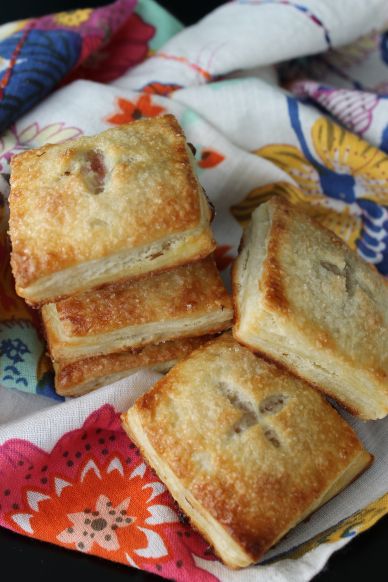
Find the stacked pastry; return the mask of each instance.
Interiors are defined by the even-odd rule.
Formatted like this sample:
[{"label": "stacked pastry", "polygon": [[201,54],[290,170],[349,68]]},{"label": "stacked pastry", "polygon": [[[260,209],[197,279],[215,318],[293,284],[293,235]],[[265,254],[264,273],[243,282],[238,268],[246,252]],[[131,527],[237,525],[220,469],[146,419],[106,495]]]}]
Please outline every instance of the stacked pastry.
[{"label": "stacked pastry", "polygon": [[173,116],[141,121],[67,144],[48,146],[16,156],[12,163],[10,232],[13,246],[12,263],[18,293],[32,305],[40,307],[56,375],[56,389],[61,394],[81,394],[145,366],[174,367],[122,417],[123,426],[191,520],[227,565],[240,568],[256,561],[289,530],[352,482],[373,460],[351,428],[322,396],[327,394],[364,420],[381,418],[388,414],[388,283],[332,233],[315,223],[308,215],[275,198],[257,209],[246,232],[232,273],[235,320],[232,333],[211,337],[231,326],[232,307],[211,255],[214,245],[210,225],[211,211],[193,170],[192,155]]},{"label": "stacked pastry", "polygon": [[323,396],[327,394],[354,414],[366,420],[382,418],[388,414],[388,286],[386,281],[333,234],[316,223],[309,216],[277,198],[273,198],[254,212],[250,226],[244,234],[239,255],[233,268],[233,296],[235,307],[234,337],[227,333],[193,352],[176,366],[122,416],[124,428],[165,483],[192,523],[205,537],[225,564],[234,569],[254,563],[291,529],[357,478],[372,462],[373,456],[367,452],[353,430]]},{"label": "stacked pastry", "polygon": [[175,118],[168,115],[108,130],[94,137],[84,137],[69,143],[46,146],[17,155],[12,162],[10,208],[11,262],[18,294],[34,307],[41,307],[43,322],[56,375],[56,392],[65,395],[79,395],[144,367],[166,368],[204,342],[210,336],[231,326],[232,307],[211,255],[215,246],[210,225],[212,211],[195,174],[192,153]]}]

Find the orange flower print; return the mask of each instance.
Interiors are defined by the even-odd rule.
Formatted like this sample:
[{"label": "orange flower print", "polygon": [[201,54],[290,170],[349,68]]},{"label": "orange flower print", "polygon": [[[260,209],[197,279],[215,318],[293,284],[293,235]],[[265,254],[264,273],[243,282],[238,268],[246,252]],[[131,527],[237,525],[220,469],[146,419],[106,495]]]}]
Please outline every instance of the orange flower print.
[{"label": "orange flower print", "polygon": [[149,83],[142,88],[143,93],[155,94],[165,96],[167,96],[177,90],[182,89],[182,86],[177,84],[169,84],[161,83],[157,81]]},{"label": "orange flower print", "polygon": [[117,104],[120,110],[119,112],[114,114],[107,118],[107,122],[118,125],[128,123],[146,117],[154,117],[166,112],[164,108],[152,103],[151,95],[147,94],[143,94],[134,102],[128,100],[123,98],[117,98]]},{"label": "orange flower print", "polygon": [[63,435],[49,454],[26,440],[12,439],[0,446],[0,474],[3,485],[0,489],[0,524],[22,534],[85,553],[92,554],[181,581],[196,580],[203,582],[214,582],[215,578],[196,563],[196,559],[209,561],[214,560],[205,541],[186,524],[181,522],[174,502],[163,484],[143,461],[136,447],[122,430],[118,414],[110,405],[105,405],[91,414],[82,427]]},{"label": "orange flower print", "polygon": [[198,167],[205,169],[212,168],[218,165],[225,159],[223,155],[218,152],[214,150],[208,149],[204,149],[200,152],[200,156],[198,160]]},{"label": "orange flower print", "polygon": [[117,450],[101,463],[93,456],[86,455],[73,480],[55,472],[51,477],[49,491],[42,494],[41,489],[30,488],[25,495],[25,512],[18,511],[9,518],[23,530],[32,533],[40,539],[56,543],[87,553],[91,552],[102,557],[139,567],[145,558],[150,561],[164,562],[172,552],[164,524],[179,523],[179,518],[175,511],[164,503],[167,499],[165,485],[155,481],[149,468],[138,458],[135,467],[125,461]]}]

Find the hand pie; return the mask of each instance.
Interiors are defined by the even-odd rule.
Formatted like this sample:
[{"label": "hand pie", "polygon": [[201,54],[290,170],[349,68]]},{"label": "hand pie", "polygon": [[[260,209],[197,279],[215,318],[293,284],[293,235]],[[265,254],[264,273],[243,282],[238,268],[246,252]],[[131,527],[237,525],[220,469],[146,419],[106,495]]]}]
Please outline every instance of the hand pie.
[{"label": "hand pie", "polygon": [[73,360],[120,351],[153,343],[179,338],[197,336],[218,332],[231,327],[233,314],[231,301],[225,289],[212,257],[208,257],[202,261],[179,267],[170,271],[154,274],[145,278],[116,284],[97,290],[91,291],[43,306],[42,315],[51,356],[55,360]]},{"label": "hand pie", "polygon": [[154,344],[148,344],[142,348],[101,356],[92,357],[72,362],[54,363],[55,377],[55,388],[57,393],[64,396],[79,396],[103,386],[117,381],[143,368],[151,368],[156,371],[164,372],[171,368],[180,359],[190,354],[190,352],[199,347],[211,338],[211,336],[202,336],[200,337],[187,338]]},{"label": "hand pie", "polygon": [[32,304],[41,304],[88,289],[123,279],[141,276],[153,271],[163,270],[207,256],[215,247],[209,224],[211,212],[202,188],[195,175],[192,155],[180,126],[171,114],[113,128],[92,137],[84,137],[58,145],[49,145],[14,156],[11,165],[10,232],[12,244],[11,262],[18,294]]},{"label": "hand pie", "polygon": [[241,252],[233,269],[233,290],[236,322],[233,331],[235,338],[253,350],[272,358],[338,401],[352,413],[364,419],[383,418],[388,412],[388,282],[335,235],[319,225],[307,215],[277,197],[260,206],[253,214],[251,224],[243,238]]},{"label": "hand pie", "polygon": [[370,464],[372,458],[349,426],[318,392],[286,371],[268,363],[234,341],[230,334],[225,335],[197,350],[178,364],[131,408],[122,418],[124,428],[141,450],[144,457],[154,469],[193,524],[205,537],[225,564],[233,568],[243,567],[259,560],[266,551],[300,521],[340,491]]}]

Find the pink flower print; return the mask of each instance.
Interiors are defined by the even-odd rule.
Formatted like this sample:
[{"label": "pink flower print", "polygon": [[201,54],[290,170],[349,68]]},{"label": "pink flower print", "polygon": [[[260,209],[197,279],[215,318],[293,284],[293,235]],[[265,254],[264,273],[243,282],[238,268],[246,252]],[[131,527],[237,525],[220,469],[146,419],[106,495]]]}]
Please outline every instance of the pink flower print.
[{"label": "pink flower print", "polygon": [[113,37],[108,44],[99,50],[92,52],[85,62],[66,78],[66,82],[81,78],[104,83],[107,83],[119,77],[130,68],[139,63],[147,57],[149,51],[148,44],[155,33],[155,28],[146,22],[137,14],[133,14]]},{"label": "pink flower print", "polygon": [[372,93],[362,91],[343,89],[335,89],[326,85],[321,85],[314,81],[300,81],[295,83],[291,86],[291,90],[299,97],[309,97],[318,103],[328,111],[350,130],[361,136],[370,126],[372,121],[373,111],[378,103],[378,96]]}]

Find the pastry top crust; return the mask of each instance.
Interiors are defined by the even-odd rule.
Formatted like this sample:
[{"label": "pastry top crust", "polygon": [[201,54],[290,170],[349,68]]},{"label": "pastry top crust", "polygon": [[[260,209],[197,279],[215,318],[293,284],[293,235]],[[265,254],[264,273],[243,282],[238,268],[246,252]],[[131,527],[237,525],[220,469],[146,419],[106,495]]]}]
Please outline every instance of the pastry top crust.
[{"label": "pastry top crust", "polygon": [[172,114],[161,117],[143,120],[110,129],[92,137],[82,137],[76,140],[57,145],[50,144],[15,156],[11,163],[10,232],[12,243],[12,266],[17,286],[23,288],[43,277],[81,263],[106,257],[118,252],[143,246],[177,233],[185,232],[198,226],[202,220],[200,198],[203,193],[192,166],[190,153],[181,128]]},{"label": "pastry top crust", "polygon": [[290,326],[319,349],[328,350],[338,359],[366,370],[380,382],[388,382],[388,282],[370,265],[365,262],[340,239],[333,233],[320,225],[308,216],[278,197],[273,197],[268,203],[271,220],[271,225],[261,279],[258,283],[264,309],[277,315],[284,326]]},{"label": "pastry top crust", "polygon": [[[111,285],[101,289],[87,292],[59,301],[55,305],[62,335],[68,337],[80,337],[106,333],[129,326],[180,319],[186,317],[197,317],[220,310],[232,309],[231,300],[226,291],[212,256],[204,260],[161,273],[156,273],[145,278]],[[45,315],[50,311],[50,304],[42,308],[43,318],[49,334],[55,332],[51,328],[50,317]]]},{"label": "pastry top crust", "polygon": [[364,449],[354,432],[320,394],[297,378],[256,356],[233,340],[229,333],[190,354],[188,358],[179,363],[128,411],[128,418],[133,414],[139,417],[142,427],[160,459],[169,466],[183,486],[255,560],[303,515]]},{"label": "pastry top crust", "polygon": [[180,359],[190,354],[190,352],[202,345],[212,337],[210,336],[199,336],[201,337],[187,338],[163,342],[159,344],[149,344],[141,348],[118,353],[86,358],[72,362],[54,362],[56,388],[64,391],[89,381],[128,370],[148,367],[162,362],[173,361]]}]

